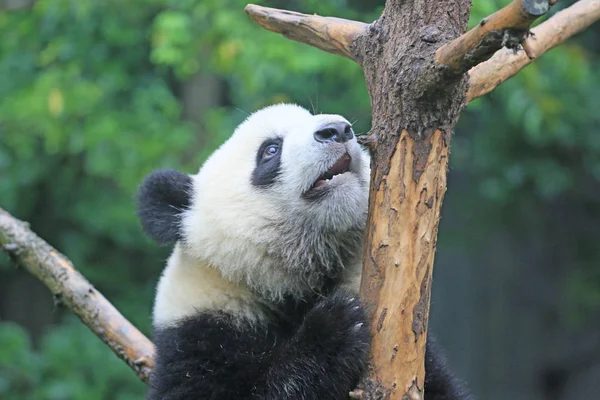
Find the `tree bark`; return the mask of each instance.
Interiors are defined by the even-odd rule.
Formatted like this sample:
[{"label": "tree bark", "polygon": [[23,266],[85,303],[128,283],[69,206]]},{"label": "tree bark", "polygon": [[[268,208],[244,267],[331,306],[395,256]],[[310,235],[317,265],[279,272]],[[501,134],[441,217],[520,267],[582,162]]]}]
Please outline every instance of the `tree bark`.
[{"label": "tree bark", "polygon": [[466,104],[465,95],[467,84],[466,76],[455,75],[448,66],[437,64],[435,58],[436,49],[465,31],[469,13],[470,1],[460,0],[443,2],[421,0],[412,2],[388,1],[382,17],[371,25],[367,35],[357,39],[352,48],[364,71],[372,103],[373,123],[367,142],[372,149],[373,162],[361,294],[370,315],[372,342],[369,379],[362,384],[363,398],[379,398],[382,394],[387,399],[423,399],[424,358],[430,296],[430,285],[441,206],[446,189],[448,150],[451,133],[461,111]]},{"label": "tree bark", "polygon": [[402,131],[390,160],[390,168],[376,168],[371,197],[367,236],[367,253],[364,259],[361,296],[369,307],[372,338],[371,381],[363,385],[368,388],[377,387],[393,399],[409,395],[410,399],[422,398],[425,370],[423,365],[430,298],[430,285],[441,205],[446,189],[446,177],[448,157],[448,144],[444,131],[437,129],[416,139],[406,130]]}]

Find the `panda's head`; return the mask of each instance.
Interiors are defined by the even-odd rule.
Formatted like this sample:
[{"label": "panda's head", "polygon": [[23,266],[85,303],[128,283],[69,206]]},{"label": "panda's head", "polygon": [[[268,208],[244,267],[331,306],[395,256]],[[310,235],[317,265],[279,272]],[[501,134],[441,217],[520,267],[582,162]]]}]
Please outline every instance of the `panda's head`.
[{"label": "panda's head", "polygon": [[359,146],[349,122],[339,115],[313,115],[300,106],[283,104],[264,108],[249,116],[223,145],[210,156],[196,175],[190,176],[173,171],[158,171],[149,176],[142,185],[138,196],[139,214],[145,230],[159,243],[167,244],[179,241],[181,249],[197,260],[219,270],[228,279],[246,284],[252,289],[271,298],[280,298],[286,295],[301,296],[306,293],[320,290],[328,282],[338,279],[351,261],[360,253],[368,203],[369,158]]}]

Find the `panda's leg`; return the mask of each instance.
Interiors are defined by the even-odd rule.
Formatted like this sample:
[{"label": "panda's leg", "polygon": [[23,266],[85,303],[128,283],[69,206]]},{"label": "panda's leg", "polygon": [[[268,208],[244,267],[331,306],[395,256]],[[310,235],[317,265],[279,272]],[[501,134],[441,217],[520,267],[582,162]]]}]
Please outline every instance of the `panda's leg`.
[{"label": "panda's leg", "polygon": [[424,389],[425,393],[424,400],[474,400],[465,384],[452,373],[448,365],[443,351],[433,335],[428,334],[426,346],[425,369],[426,372]]},{"label": "panda's leg", "polygon": [[348,394],[357,382],[366,364],[370,343],[369,333],[365,313],[361,308],[357,299],[339,292],[325,299],[308,312],[298,331],[274,358],[264,377],[263,385],[257,396],[262,400],[280,400],[284,399],[311,400],[329,400],[348,399]]}]

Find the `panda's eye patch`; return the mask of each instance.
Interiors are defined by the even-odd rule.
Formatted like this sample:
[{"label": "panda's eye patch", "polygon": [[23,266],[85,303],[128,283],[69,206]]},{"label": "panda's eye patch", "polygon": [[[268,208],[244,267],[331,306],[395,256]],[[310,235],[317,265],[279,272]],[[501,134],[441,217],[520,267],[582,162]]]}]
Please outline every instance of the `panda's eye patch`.
[{"label": "panda's eye patch", "polygon": [[281,159],[283,144],[283,139],[279,137],[266,139],[259,147],[256,154],[256,166],[252,174],[252,184],[258,187],[268,187],[274,183],[280,172],[281,166]]},{"label": "panda's eye patch", "polygon": [[277,144],[269,144],[265,149],[263,154],[263,158],[266,159],[272,158],[274,156],[279,152],[279,145]]}]

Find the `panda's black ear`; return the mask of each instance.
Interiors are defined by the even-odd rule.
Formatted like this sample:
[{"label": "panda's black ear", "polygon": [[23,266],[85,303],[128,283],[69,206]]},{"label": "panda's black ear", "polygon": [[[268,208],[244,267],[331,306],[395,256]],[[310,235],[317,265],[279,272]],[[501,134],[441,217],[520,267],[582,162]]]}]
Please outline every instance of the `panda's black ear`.
[{"label": "panda's black ear", "polygon": [[140,186],[136,197],[137,203],[137,212],[144,230],[152,239],[162,245],[172,244],[182,238],[181,223],[181,213],[190,205],[193,188],[191,176],[174,170],[158,170],[146,177]]}]

